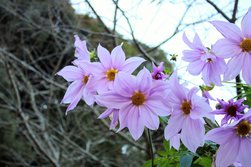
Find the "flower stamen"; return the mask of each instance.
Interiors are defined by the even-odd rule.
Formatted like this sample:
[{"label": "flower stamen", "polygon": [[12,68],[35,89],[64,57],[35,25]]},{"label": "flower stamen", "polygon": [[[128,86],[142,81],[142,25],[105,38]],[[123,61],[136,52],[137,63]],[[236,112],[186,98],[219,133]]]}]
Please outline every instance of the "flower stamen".
[{"label": "flower stamen", "polygon": [[135,92],[131,98],[133,104],[137,106],[142,105],[145,101],[146,99],[144,94],[143,93],[136,91],[138,92]]},{"label": "flower stamen", "polygon": [[231,117],[235,117],[236,116],[236,112],[237,110],[236,106],[229,106],[226,110],[227,114],[231,116]]},{"label": "flower stamen", "polygon": [[207,62],[212,62],[212,59],[211,58],[207,58]]},{"label": "flower stamen", "polygon": [[243,51],[248,52],[250,52],[251,50],[251,38],[246,38],[241,42],[240,47],[241,47]]},{"label": "flower stamen", "polygon": [[246,137],[250,135],[251,131],[251,124],[246,120],[242,121],[236,126],[236,131],[237,135],[239,135],[241,137],[245,136]]},{"label": "flower stamen", "polygon": [[83,80],[82,81],[84,85],[87,84],[88,80],[89,80],[89,76],[84,76]]},{"label": "flower stamen", "polygon": [[181,108],[182,110],[185,115],[191,114],[190,113],[191,107],[191,103],[188,101],[186,100],[182,103]]},{"label": "flower stamen", "polygon": [[118,70],[112,68],[106,71],[106,76],[109,81],[114,81],[115,77],[115,76],[118,72]]},{"label": "flower stamen", "polygon": [[153,77],[153,79],[158,80],[162,79],[162,77],[161,73],[156,73]]}]

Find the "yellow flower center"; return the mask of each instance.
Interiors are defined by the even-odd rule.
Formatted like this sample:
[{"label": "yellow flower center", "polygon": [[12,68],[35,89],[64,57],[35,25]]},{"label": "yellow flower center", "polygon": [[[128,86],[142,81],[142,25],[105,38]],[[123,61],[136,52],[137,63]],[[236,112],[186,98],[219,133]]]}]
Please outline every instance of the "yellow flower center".
[{"label": "yellow flower center", "polygon": [[85,85],[88,81],[89,77],[88,76],[84,76],[83,80],[82,81]]},{"label": "yellow flower center", "polygon": [[241,121],[236,127],[237,136],[238,135],[241,137],[246,136],[246,137],[250,135],[251,131],[251,125],[247,120],[243,120],[245,121]]},{"label": "yellow flower center", "polygon": [[248,52],[250,52],[251,50],[251,38],[246,38],[241,42],[240,47],[241,47],[243,51]]},{"label": "yellow flower center", "polygon": [[118,70],[112,68],[106,71],[107,80],[108,79],[110,81],[114,81],[115,77],[115,76],[118,72]]},{"label": "yellow flower center", "polygon": [[185,115],[191,114],[190,113],[191,107],[191,103],[188,101],[186,100],[182,103],[181,108],[182,110]]},{"label": "yellow flower center", "polygon": [[133,104],[137,106],[142,105],[145,101],[146,100],[145,95],[140,92],[135,92],[131,98]]}]

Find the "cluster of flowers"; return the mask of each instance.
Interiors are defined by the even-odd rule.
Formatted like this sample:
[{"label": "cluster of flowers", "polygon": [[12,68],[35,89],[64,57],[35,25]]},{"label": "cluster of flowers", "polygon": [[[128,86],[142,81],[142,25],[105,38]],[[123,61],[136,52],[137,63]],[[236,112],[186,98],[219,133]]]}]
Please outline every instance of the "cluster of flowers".
[{"label": "cluster of flowers", "polygon": [[[170,116],[164,133],[165,139],[170,141],[170,145],[178,150],[180,146],[180,141],[192,152],[196,152],[197,148],[203,145],[205,140],[209,140],[215,142],[220,145],[216,157],[216,166],[227,166],[236,162],[240,163],[244,166],[249,166],[251,162],[250,158],[251,152],[251,110],[244,112],[247,107],[241,103],[245,100],[241,99],[235,102],[232,99],[227,102],[219,99],[220,107],[213,112],[206,98],[197,95],[198,89],[196,88],[188,89],[179,83],[176,70],[171,76],[164,74],[164,67],[162,62],[158,67],[153,64],[152,72],[145,68],[138,72],[137,76],[131,75],[145,60],[139,57],[133,57],[126,60],[125,54],[121,45],[114,48],[111,53],[99,44],[97,50],[97,56],[101,62],[91,62],[89,53],[86,46],[86,42],[80,40],[78,36],[75,36],[75,59],[72,65],[67,66],[57,73],[69,82],[71,82],[61,102],[69,104],[66,113],[76,107],[77,103],[82,99],[90,106],[96,103],[107,108],[99,117],[101,119],[111,117],[111,121],[110,128],[114,128],[119,125],[118,132],[127,127],[130,133],[135,140],[139,139],[142,135],[145,127],[152,130],[157,130],[160,124],[159,117]],[[242,32],[238,27],[233,24],[220,21],[215,21],[211,22],[222,34],[226,38],[218,40],[211,50],[204,46],[197,34],[191,43],[184,33],[183,37],[183,41],[192,49],[183,51],[184,56],[183,60],[190,62],[187,69],[192,75],[198,75],[202,72],[202,78],[207,86],[213,84],[221,87],[221,75],[224,74],[224,80],[230,80],[237,76],[242,69],[242,74],[244,81],[251,86],[251,74],[249,70],[251,66],[251,7],[242,20]],[[225,114],[220,127],[210,130],[205,136],[204,117],[214,121],[214,114]],[[224,58],[231,58],[226,65]]]}]

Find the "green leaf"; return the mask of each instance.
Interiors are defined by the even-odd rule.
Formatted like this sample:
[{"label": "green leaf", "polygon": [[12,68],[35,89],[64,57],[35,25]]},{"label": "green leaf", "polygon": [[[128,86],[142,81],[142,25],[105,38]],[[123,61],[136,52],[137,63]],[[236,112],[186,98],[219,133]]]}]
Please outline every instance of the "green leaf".
[{"label": "green leaf", "polygon": [[169,142],[165,140],[164,141],[163,143],[165,151],[168,152],[169,152],[170,148]]},{"label": "green leaf", "polygon": [[168,121],[168,117],[159,117],[161,124],[162,122],[167,123]]},{"label": "green leaf", "polygon": [[249,86],[243,85],[243,88],[245,92],[244,97],[246,97],[246,101],[245,99],[244,104],[248,105],[250,108],[251,104],[251,87]]},{"label": "green leaf", "polygon": [[203,167],[205,167],[209,166],[210,167],[212,165],[212,161],[210,157],[199,157],[198,159],[194,161],[194,164],[199,165]]},{"label": "green leaf", "polygon": [[149,160],[145,162],[142,166],[143,167],[152,167],[152,160]]},{"label": "green leaf", "polygon": [[190,167],[192,163],[193,159],[194,156],[190,154],[187,154],[180,157],[180,166],[183,167]]}]

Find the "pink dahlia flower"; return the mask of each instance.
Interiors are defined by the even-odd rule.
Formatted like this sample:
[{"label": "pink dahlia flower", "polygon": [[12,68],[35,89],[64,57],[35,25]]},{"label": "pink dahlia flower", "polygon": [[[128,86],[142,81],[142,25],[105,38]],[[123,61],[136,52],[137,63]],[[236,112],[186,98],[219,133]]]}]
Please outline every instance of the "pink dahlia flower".
[{"label": "pink dahlia flower", "polygon": [[224,59],[218,57],[213,53],[214,49],[214,46],[211,51],[203,45],[198,35],[196,34],[192,42],[189,41],[184,32],[183,37],[183,41],[189,46],[191,50],[184,50],[182,59],[190,63],[187,68],[188,72],[193,75],[198,75],[202,72],[202,78],[206,85],[210,87],[211,83],[212,83],[216,85],[221,86],[221,79],[220,75],[223,74],[226,68],[226,64],[224,60]]},{"label": "pink dahlia flower", "polygon": [[77,60],[81,60],[90,61],[90,56],[88,50],[87,51],[86,41],[81,41],[78,35],[74,35],[75,39],[75,44],[74,42],[75,50],[75,57],[77,57]]},{"label": "pink dahlia flower", "polygon": [[89,67],[88,67],[94,76],[94,83],[97,88],[97,91],[100,93],[113,89],[114,85],[114,81],[116,77],[117,74],[121,72],[125,72],[130,74],[141,64],[145,61],[143,58],[137,57],[133,57],[126,60],[125,59],[125,54],[120,45],[114,48],[110,54],[108,50],[99,45],[97,49],[97,53],[100,61],[100,63],[96,62],[94,63],[90,63]]},{"label": "pink dahlia flower", "polygon": [[223,114],[224,116],[224,117],[221,122],[221,126],[223,126],[225,124],[229,123],[229,121],[236,120],[240,119],[243,115],[244,110],[247,106],[242,104],[244,100],[245,99],[240,99],[235,102],[233,101],[235,100],[231,99],[227,102],[226,102],[223,100],[221,100],[217,99],[219,103],[220,104],[219,109],[214,110],[212,113],[215,114]]},{"label": "pink dahlia flower", "polygon": [[111,118],[110,129],[114,129],[118,123],[119,115],[119,109],[109,108],[103,112],[103,113],[97,118],[102,119],[109,117]]},{"label": "pink dahlia flower", "polygon": [[216,27],[216,29],[226,38],[218,40],[215,45],[214,53],[218,56],[222,58],[231,58],[227,64],[227,68],[224,74],[224,80],[230,80],[234,79],[242,70],[242,76],[244,80],[247,84],[251,85],[251,75],[250,71],[251,61],[251,30],[250,32],[251,26],[251,9],[250,7],[248,11],[246,14],[243,18],[241,23],[241,27],[242,31],[234,24],[221,21],[214,21],[210,22]]},{"label": "pink dahlia flower", "polygon": [[90,82],[92,82],[93,77],[90,72],[86,66],[88,66],[87,62],[82,62],[78,67],[74,66],[66,66],[56,74],[61,76],[66,80],[71,83],[67,89],[67,90],[61,102],[62,103],[69,103],[71,104],[67,107],[66,114],[71,110],[75,108],[77,104],[81,99],[82,97],[86,104],[91,105],[94,103],[95,99],[96,92],[94,88],[94,85]]},{"label": "pink dahlia flower", "polygon": [[163,62],[161,62],[157,68],[153,62],[152,64],[152,68],[153,66],[152,73],[151,74],[153,79],[158,80],[164,80],[169,76],[163,73],[164,69]]},{"label": "pink dahlia flower", "polygon": [[162,97],[165,96],[164,91],[158,91],[162,89],[156,88],[153,83],[151,75],[149,71],[145,68],[140,71],[136,77],[124,72],[118,73],[115,79],[114,85],[114,89],[105,93],[96,96],[97,103],[108,108],[114,108],[119,109],[119,122],[120,126],[119,131],[127,126],[133,138],[136,140],[142,135],[144,130],[144,126],[152,130],[158,129],[159,125],[159,116],[167,116],[169,113],[165,105],[162,100]]},{"label": "pink dahlia flower", "polygon": [[205,139],[208,140],[212,141],[220,145],[220,146],[216,154],[216,167],[224,167],[229,166],[235,162],[239,162],[245,167],[249,167],[251,163],[250,154],[251,156],[251,110],[249,110],[242,118],[237,121],[236,121],[229,125],[222,127],[210,130],[206,135]]},{"label": "pink dahlia flower", "polygon": [[[171,140],[173,144],[174,148],[178,149],[179,144],[176,144],[181,140],[182,142],[190,151],[195,152],[198,147],[204,145],[204,136],[205,130],[204,125],[205,123],[203,117],[207,117],[208,118],[213,119],[210,113],[212,111],[209,105],[204,97],[200,97],[195,93],[199,90],[196,88],[189,90],[181,85],[179,83],[175,72],[170,79],[170,84],[172,88],[170,95],[166,97],[166,101],[169,102],[171,113],[168,123],[167,127],[165,129],[165,140]],[[181,134],[178,136],[176,135]]]},{"label": "pink dahlia flower", "polygon": [[205,90],[203,90],[202,93],[202,97],[206,98],[208,103],[209,103],[209,99],[210,100],[216,101],[215,100],[210,94],[209,91]]}]

